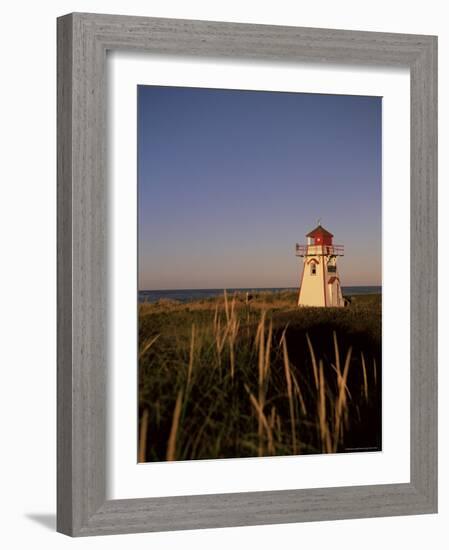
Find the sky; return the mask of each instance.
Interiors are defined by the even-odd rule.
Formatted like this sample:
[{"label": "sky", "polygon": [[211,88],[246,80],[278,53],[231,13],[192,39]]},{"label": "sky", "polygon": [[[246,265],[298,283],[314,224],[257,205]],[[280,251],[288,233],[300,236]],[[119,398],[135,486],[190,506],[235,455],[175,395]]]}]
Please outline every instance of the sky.
[{"label": "sky", "polygon": [[339,259],[338,267],[342,286],[381,285],[381,98],[377,97],[149,86],[138,86],[138,252],[139,290],[230,288],[297,287],[302,269],[302,259],[295,257],[295,243],[306,243],[305,235],[317,225],[317,220],[334,235],[334,243],[345,245],[345,256]]}]

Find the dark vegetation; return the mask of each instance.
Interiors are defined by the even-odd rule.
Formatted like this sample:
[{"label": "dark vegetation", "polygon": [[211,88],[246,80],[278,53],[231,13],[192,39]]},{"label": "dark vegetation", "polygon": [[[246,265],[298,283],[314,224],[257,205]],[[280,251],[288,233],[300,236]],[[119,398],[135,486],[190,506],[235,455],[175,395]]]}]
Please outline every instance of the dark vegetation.
[{"label": "dark vegetation", "polygon": [[139,461],[183,460],[379,450],[381,446],[381,295],[353,296],[350,305],[344,308],[297,308],[295,292],[256,293],[248,307],[242,294],[186,303],[162,300],[154,304],[140,304],[139,312]]}]

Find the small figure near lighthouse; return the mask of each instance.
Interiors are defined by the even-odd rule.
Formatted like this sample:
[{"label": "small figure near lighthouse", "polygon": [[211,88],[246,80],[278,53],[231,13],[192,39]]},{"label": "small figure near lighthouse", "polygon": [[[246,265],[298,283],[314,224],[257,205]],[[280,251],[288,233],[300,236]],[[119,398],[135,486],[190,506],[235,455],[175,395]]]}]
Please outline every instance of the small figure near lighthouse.
[{"label": "small figure near lighthouse", "polygon": [[296,255],[304,258],[303,270],[299,292],[298,306],[325,307],[344,307],[344,302],[337,267],[337,258],[344,255],[344,246],[333,244],[333,235],[318,223],[318,226],[306,235],[307,239],[307,245],[296,244]]}]

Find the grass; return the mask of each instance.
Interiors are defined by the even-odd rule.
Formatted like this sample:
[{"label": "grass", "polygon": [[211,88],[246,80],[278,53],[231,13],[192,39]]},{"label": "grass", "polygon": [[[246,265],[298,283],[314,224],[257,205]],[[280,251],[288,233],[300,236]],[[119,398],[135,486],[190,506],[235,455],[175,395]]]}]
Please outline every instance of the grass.
[{"label": "grass", "polygon": [[239,294],[186,303],[164,300],[153,304],[145,303],[139,306],[139,462],[343,452],[380,449],[381,443],[381,295],[353,296],[350,306],[343,308],[298,308],[294,291],[255,293],[249,308]]}]

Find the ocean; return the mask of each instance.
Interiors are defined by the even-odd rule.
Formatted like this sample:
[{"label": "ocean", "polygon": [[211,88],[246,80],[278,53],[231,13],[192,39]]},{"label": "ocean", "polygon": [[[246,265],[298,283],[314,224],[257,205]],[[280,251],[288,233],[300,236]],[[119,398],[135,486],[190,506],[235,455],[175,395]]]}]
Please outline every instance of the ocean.
[{"label": "ocean", "polygon": [[[224,294],[222,289],[180,289],[178,290],[143,290],[139,291],[138,296],[139,302],[147,302],[154,303],[161,299],[165,299],[176,300],[182,302],[186,302],[205,299]],[[380,294],[382,286],[343,286],[342,289],[344,295]],[[297,291],[297,288],[228,288],[227,291],[230,296],[235,292],[242,293],[251,292],[276,291]]]}]

